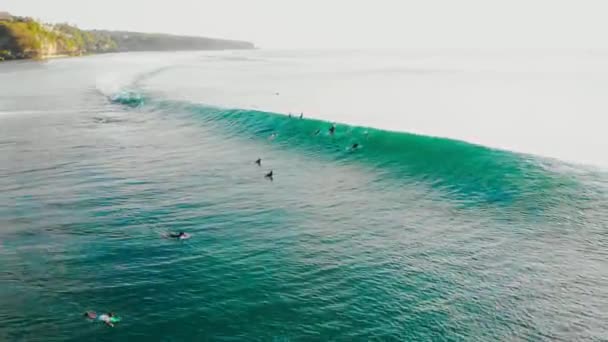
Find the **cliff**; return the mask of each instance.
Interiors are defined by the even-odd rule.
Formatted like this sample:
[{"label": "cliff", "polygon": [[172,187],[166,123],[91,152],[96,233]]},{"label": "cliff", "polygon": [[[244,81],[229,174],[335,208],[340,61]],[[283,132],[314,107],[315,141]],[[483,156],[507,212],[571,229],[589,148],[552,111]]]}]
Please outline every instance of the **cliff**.
[{"label": "cliff", "polygon": [[0,20],[0,60],[36,58],[43,58],[56,55],[79,55],[87,53],[93,53],[112,52],[117,50],[117,45],[108,36],[84,31],[65,24],[45,25],[28,18],[14,18],[10,20]]},{"label": "cliff", "polygon": [[39,58],[44,58],[57,55],[76,55],[115,52],[142,51],[214,50],[231,49],[253,49],[254,45],[248,42],[197,37],[130,32],[103,31],[99,30],[85,31],[66,24],[43,24],[29,18],[12,17],[5,15],[0,17],[0,60]]}]

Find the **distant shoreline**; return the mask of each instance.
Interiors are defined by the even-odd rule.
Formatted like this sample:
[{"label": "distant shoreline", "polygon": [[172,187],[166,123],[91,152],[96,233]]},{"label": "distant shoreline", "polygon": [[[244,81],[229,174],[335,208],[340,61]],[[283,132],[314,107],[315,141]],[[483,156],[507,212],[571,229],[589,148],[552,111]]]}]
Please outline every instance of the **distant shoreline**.
[{"label": "distant shoreline", "polygon": [[222,51],[237,51],[230,49],[226,49],[222,50],[167,50],[127,51],[121,51],[101,53],[95,53],[76,55],[69,55],[65,54],[57,55],[52,55],[40,57],[32,58],[25,58],[5,60],[0,60],[0,65],[5,64],[25,62],[44,62],[54,60],[66,59],[83,58],[96,56],[111,55],[115,55],[141,53],[176,53],[199,52]]},{"label": "distant shoreline", "polygon": [[66,24],[52,24],[42,23],[30,18],[12,16],[5,14],[0,16],[0,61],[36,59],[40,60],[78,56],[120,52],[133,52],[190,51],[231,50],[256,49],[255,45],[251,42],[200,37],[165,34],[122,31],[89,30],[81,30],[76,27]]}]

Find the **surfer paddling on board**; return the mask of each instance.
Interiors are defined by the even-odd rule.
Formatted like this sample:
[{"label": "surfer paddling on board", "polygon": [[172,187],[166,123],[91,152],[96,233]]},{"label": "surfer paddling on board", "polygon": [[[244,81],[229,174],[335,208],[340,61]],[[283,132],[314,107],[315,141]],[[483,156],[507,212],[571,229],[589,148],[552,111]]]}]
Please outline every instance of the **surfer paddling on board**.
[{"label": "surfer paddling on board", "polygon": [[255,161],[255,165],[256,164],[259,166],[261,166],[261,160],[262,162],[261,158],[259,158]]},{"label": "surfer paddling on board", "polygon": [[114,323],[119,322],[120,318],[117,317],[111,312],[104,314],[99,314],[99,316],[96,312],[92,311],[88,311],[84,313],[84,316],[92,320],[98,320],[103,322],[107,325],[111,327],[114,327]]},{"label": "surfer paddling on board", "polygon": [[168,237],[175,238],[182,238],[188,235],[184,232],[179,232],[177,233],[170,233],[169,232]]},{"label": "surfer paddling on board", "polygon": [[190,234],[183,232],[179,231],[181,232],[168,232],[161,234],[164,238],[180,240],[185,240],[190,238],[191,236]]}]

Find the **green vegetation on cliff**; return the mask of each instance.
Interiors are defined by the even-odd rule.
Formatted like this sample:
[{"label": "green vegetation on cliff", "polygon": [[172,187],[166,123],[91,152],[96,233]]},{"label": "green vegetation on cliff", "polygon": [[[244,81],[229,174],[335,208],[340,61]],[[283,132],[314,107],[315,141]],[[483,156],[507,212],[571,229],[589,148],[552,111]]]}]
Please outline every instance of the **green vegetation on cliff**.
[{"label": "green vegetation on cliff", "polygon": [[0,60],[32,58],[42,58],[55,55],[79,55],[87,53],[97,53],[117,51],[116,43],[107,35],[83,31],[66,24],[50,25],[45,25],[27,18],[16,18],[16,19],[0,21]]},{"label": "green vegetation on cliff", "polygon": [[142,51],[209,50],[232,49],[253,49],[254,45],[248,42],[195,37],[176,36],[172,35],[128,32],[102,31],[97,30],[85,31],[66,24],[46,25],[29,18],[12,17],[8,19],[0,18],[0,60],[39,58],[60,55],[76,55],[113,52]]}]

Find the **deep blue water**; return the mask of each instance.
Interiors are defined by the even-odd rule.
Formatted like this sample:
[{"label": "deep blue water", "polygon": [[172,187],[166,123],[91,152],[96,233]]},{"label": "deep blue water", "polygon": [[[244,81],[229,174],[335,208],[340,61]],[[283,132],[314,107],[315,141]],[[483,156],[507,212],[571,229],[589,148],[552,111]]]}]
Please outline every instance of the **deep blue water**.
[{"label": "deep blue water", "polygon": [[[261,110],[229,109],[166,95],[183,86],[166,54],[133,54],[0,65],[0,341],[248,341],[381,340],[385,341],[608,340],[608,174],[601,169],[480,146],[453,140],[353,126],[338,122],[335,135],[328,134],[329,122],[275,114]],[[113,311],[123,318],[113,329],[81,317],[84,310]],[[162,238],[166,231],[187,231],[193,237],[182,242]],[[162,87],[149,82],[163,76]],[[272,169],[274,181],[263,178]],[[261,168],[253,162],[262,157]]]}]

